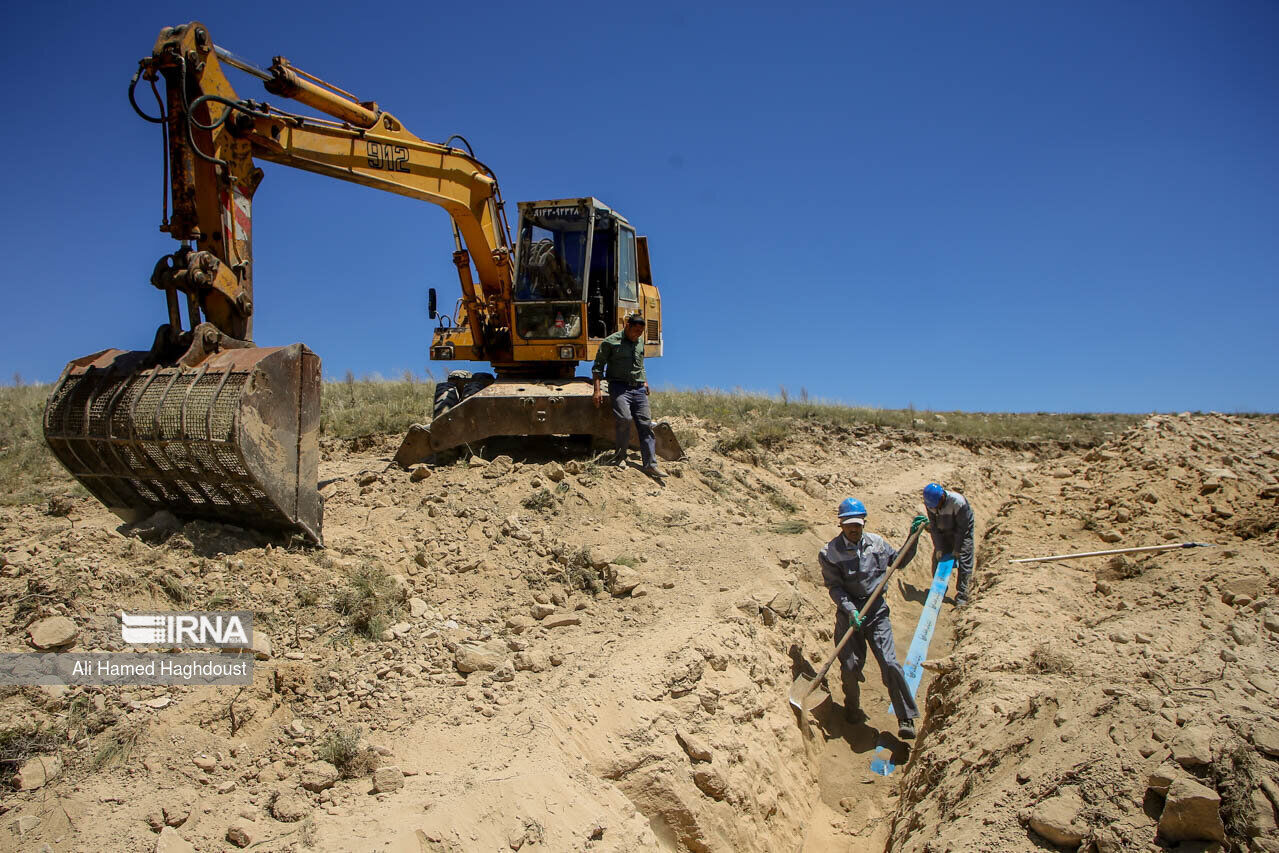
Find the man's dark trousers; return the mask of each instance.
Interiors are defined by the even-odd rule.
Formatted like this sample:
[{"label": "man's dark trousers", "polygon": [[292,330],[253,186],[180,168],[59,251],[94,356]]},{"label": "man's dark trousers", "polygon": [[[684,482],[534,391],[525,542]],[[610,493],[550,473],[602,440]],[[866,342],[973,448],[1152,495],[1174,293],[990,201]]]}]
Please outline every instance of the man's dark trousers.
[{"label": "man's dark trousers", "polygon": [[[916,703],[907,683],[903,668],[897,660],[888,606],[881,602],[865,620],[860,630],[852,637],[839,654],[846,708],[860,708],[860,688],[858,679],[866,661],[867,639],[878,663],[882,680],[887,690],[898,720],[915,719],[919,714]],[[840,608],[836,614],[835,641],[842,639],[850,624],[849,616]]]},{"label": "man's dark trousers", "polygon": [[618,453],[625,452],[630,445],[631,427],[632,421],[638,432],[643,465],[647,467],[655,463],[655,439],[648,396],[642,383],[633,383],[615,380],[608,380],[608,389],[610,400],[615,418],[615,447]]}]

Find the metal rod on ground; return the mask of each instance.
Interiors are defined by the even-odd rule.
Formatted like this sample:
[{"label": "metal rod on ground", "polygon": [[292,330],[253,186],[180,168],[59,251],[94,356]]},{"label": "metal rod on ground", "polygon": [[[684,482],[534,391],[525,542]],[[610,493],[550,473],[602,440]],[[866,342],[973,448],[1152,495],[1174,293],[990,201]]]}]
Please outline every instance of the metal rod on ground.
[{"label": "metal rod on ground", "polygon": [[1218,547],[1214,544],[1210,543],[1185,542],[1172,544],[1134,547],[1040,557],[1013,559],[1008,562],[1015,563],[1057,561],[1098,556],[1104,556],[1129,553],[1163,551],[1188,548],[1207,547]]}]

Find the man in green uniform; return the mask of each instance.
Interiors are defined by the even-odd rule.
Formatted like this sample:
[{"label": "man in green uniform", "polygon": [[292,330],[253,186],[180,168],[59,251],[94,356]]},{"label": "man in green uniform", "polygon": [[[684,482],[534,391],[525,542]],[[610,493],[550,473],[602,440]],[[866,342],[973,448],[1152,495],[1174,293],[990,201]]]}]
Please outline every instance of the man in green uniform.
[{"label": "man in green uniform", "polygon": [[624,329],[605,338],[600,344],[592,370],[594,403],[598,408],[603,402],[600,380],[608,380],[608,393],[614,414],[616,427],[615,448],[612,464],[625,466],[633,421],[638,432],[644,473],[654,477],[663,477],[656,460],[656,445],[648,396],[649,390],[644,367],[644,340],[645,320],[641,313],[633,313],[627,317]]}]

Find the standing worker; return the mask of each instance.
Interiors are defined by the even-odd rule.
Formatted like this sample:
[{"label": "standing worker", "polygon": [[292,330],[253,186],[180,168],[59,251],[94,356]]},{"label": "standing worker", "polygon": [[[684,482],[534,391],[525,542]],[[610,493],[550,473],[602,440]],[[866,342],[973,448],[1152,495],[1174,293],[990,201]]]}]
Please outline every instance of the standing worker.
[{"label": "standing worker", "polygon": [[946,555],[951,555],[955,559],[957,572],[955,607],[964,607],[968,602],[969,588],[973,569],[975,520],[971,507],[965,498],[957,491],[945,489],[937,483],[930,483],[922,490],[934,549],[933,558],[933,569],[935,574],[937,562]]},{"label": "standing worker", "polygon": [[644,368],[644,332],[646,324],[643,315],[637,312],[627,316],[624,329],[609,336],[600,343],[592,369],[594,405],[602,405],[601,379],[607,379],[609,397],[615,418],[615,452],[609,463],[625,467],[633,420],[638,433],[644,473],[655,478],[664,476],[656,462],[656,445],[648,396],[650,391]]},{"label": "standing worker", "polygon": [[[866,658],[867,642],[877,660],[882,678],[898,718],[901,739],[913,739],[916,734],[914,721],[920,714],[896,654],[889,609],[882,594],[868,613],[859,613],[899,553],[880,536],[864,530],[867,513],[862,501],[847,497],[839,504],[838,515],[841,532],[818,553],[824,581],[836,608],[835,642],[841,640],[851,624],[858,623],[857,633],[840,652],[844,698],[844,716],[848,722],[862,722],[867,718],[860,708],[860,688],[858,683]],[[916,553],[913,541],[901,565],[907,565]],[[912,523],[912,533],[928,521],[922,516],[917,516]]]}]

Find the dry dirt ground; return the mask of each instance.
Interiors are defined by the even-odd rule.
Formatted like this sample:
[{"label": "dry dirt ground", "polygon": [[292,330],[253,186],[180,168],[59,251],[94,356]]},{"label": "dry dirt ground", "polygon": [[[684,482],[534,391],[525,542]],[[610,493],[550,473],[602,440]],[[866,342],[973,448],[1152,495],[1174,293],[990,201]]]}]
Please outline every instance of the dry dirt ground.
[{"label": "dry dirt ground", "polygon": [[[134,609],[249,609],[270,639],[250,688],[6,688],[0,702],[8,758],[27,740],[62,762],[53,780],[0,792],[0,849],[71,851],[607,851],[1160,850],[1180,834],[1220,834],[1237,849],[1279,850],[1273,800],[1279,768],[1278,427],[1271,418],[1158,416],[1088,452],[1037,445],[1008,448],[880,427],[797,427],[771,452],[724,454],[713,450],[714,431],[686,420],[681,435],[704,435],[661,486],[636,471],[597,467],[584,457],[501,457],[440,468],[420,480],[388,465],[394,438],[324,447],[325,549],[283,548],[236,529],[203,523],[128,529],[94,502],[0,509],[0,618],[4,651],[30,651],[29,631],[69,617],[76,651],[123,650],[117,612]],[[900,544],[929,479],[960,489],[974,504],[980,537],[974,601],[965,611],[943,607],[920,697],[927,716],[915,745],[900,744],[873,661],[862,692],[870,723],[846,727],[829,703],[805,736],[785,698],[795,673],[820,663],[832,647],[833,612],[814,555],[834,532],[834,502],[855,494],[870,507],[870,528]],[[888,591],[900,657],[905,657],[929,584],[927,546]],[[1223,546],[1122,560],[1009,565],[1008,557],[1189,540]],[[875,747],[885,746],[903,766],[887,779],[869,770]],[[40,782],[29,765],[20,784]]]}]

